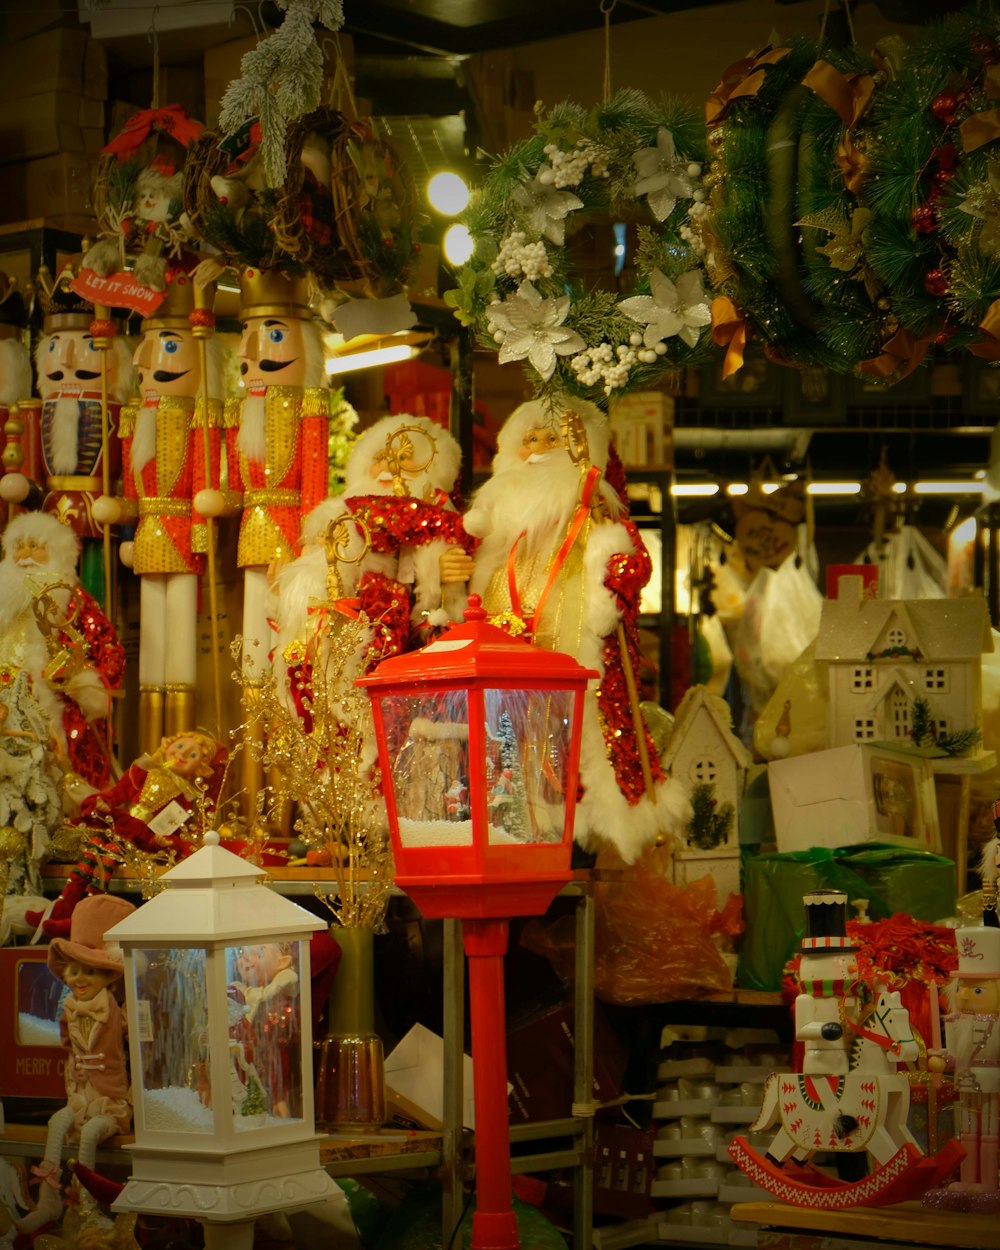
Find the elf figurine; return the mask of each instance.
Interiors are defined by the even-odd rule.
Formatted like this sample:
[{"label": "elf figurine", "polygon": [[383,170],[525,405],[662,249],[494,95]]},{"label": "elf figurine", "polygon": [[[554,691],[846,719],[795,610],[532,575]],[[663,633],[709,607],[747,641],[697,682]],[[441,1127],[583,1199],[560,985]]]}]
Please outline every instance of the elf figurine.
[{"label": "elf figurine", "polygon": [[1000,1212],[1000,1177],[998,1173],[998,1139],[1000,1135],[1000,928],[982,926],[957,929],[958,969],[950,1000],[951,1012],[944,1018],[945,1048],[928,1052],[928,1068],[933,1072],[953,1071],[958,1100],[956,1116],[959,1139],[965,1150],[958,1179],[945,1189],[934,1190],[923,1199],[928,1206],[980,1212]]},{"label": "elf figurine", "polygon": [[162,853],[187,854],[194,832],[200,832],[218,800],[228,755],[225,747],[210,736],[189,731],[164,740],[153,756],[142,756],[131,765],[114,786],[91,795],[82,801],[80,817],[72,822],[73,828],[87,830],[81,858],[71,873],[64,889],[44,913],[31,912],[25,918],[49,938],[68,934],[77,905],[86,896],[105,892],[116,864],[120,862],[122,842],[148,854]]},{"label": "elf figurine", "polygon": [[[116,994],[123,974],[122,950],[106,943],[104,934],[136,909],[126,900],[109,894],[85,899],[77,911],[68,937],[54,939],[48,950],[49,969],[67,984],[69,992],[63,1003],[59,1034],[69,1053],[65,1066],[67,1104],[49,1119],[43,1159],[32,1171],[40,1187],[35,1208],[15,1223],[19,1233],[30,1234],[58,1220],[64,1211],[60,1180],[64,1142],[78,1142],[77,1157],[84,1166],[93,1170],[98,1146],[113,1135],[130,1131],[132,1114],[130,1081],[127,1074],[125,1013]],[[76,1187],[85,1230],[109,1229],[111,1223],[100,1214],[96,1201],[87,1190]]]},{"label": "elf figurine", "polygon": [[[120,453],[117,432],[119,409],[133,394],[135,379],[131,364],[132,346],[122,335],[123,322],[114,318],[97,320],[94,306],[69,288],[75,274],[72,266],[67,266],[53,285],[43,270],[40,276],[39,302],[44,314],[42,332],[35,355],[41,409],[38,434],[41,448],[25,446],[23,467],[0,478],[0,496],[9,502],[42,509],[70,526],[82,541],[81,578],[90,593],[101,599],[103,584],[101,569],[102,528],[93,515],[93,503],[103,490],[105,445],[107,449],[109,480],[114,481],[120,473]],[[39,481],[30,480],[24,469],[39,463],[42,475]],[[106,385],[108,398],[106,431],[102,406],[102,388]],[[109,350],[101,348],[101,335],[112,335]]]},{"label": "elf figurine", "polygon": [[[222,396],[226,348],[214,335],[207,342],[208,379],[202,378],[202,352],[191,321],[195,308],[195,284],[181,268],[170,269],[165,295],[155,313],[142,321],[142,338],[133,358],[140,380],[141,406],[122,409],[120,423],[123,453],[123,498],[101,497],[95,503],[95,517],[112,524],[139,517],[134,540],[120,551],[140,579],[139,694],[139,752],[152,752],[161,738],[195,728],[199,581],[206,569],[206,523],[192,503],[199,490],[218,488],[220,428],[223,422],[222,398],[208,400],[209,452],[206,466],[204,395]],[[202,302],[210,310],[213,292],[209,291]]]}]

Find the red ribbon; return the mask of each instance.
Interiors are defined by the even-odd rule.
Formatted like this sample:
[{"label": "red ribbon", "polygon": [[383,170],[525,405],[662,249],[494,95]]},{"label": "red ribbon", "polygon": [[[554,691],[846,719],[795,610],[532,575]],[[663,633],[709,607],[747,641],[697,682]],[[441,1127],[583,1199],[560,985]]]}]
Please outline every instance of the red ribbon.
[{"label": "red ribbon", "polygon": [[186,148],[200,135],[204,128],[202,124],[189,117],[181,105],[171,105],[158,109],[142,110],[131,117],[120,134],[113,139],[104,147],[103,151],[116,156],[120,165],[133,156],[154,131],[172,138]]}]

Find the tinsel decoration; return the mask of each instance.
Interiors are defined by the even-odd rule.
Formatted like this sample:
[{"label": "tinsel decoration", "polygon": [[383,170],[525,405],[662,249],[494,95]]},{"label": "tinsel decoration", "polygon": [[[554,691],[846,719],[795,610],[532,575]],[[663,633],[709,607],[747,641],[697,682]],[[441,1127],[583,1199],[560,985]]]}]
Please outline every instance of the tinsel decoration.
[{"label": "tinsel decoration", "polygon": [[286,133],[289,123],[319,108],[323,76],[323,56],[315,36],[314,23],[335,33],[344,25],[343,0],[275,0],[277,7],[286,13],[280,28],[243,56],[241,63],[241,76],[230,83],[221,101],[220,126],[226,136],[234,135],[248,120],[257,119],[260,125],[264,170],[267,187],[278,188],[284,184],[286,171]]},{"label": "tinsel decoration", "polygon": [[[263,743],[241,729],[236,732],[237,750],[249,750],[264,766],[266,775],[281,778],[261,790],[258,825],[274,820],[291,803],[297,804],[294,831],[308,849],[329,849],[336,887],[332,893],[316,892],[340,926],[381,928],[393,883],[393,860],[377,770],[366,766],[373,731],[369,697],[354,685],[358,657],[370,634],[370,622],[363,614],[353,620],[317,603],[312,636],[300,641],[301,661],[294,669],[311,673],[308,688],[294,692],[280,687],[272,672],[252,686],[239,668],[233,675],[244,687],[244,708],[251,717],[260,716],[267,728]],[[242,653],[242,637],[235,638],[232,653],[237,662]]]},{"label": "tinsel decoration", "polygon": [[[474,256],[457,273],[457,286],[443,295],[461,322],[474,327],[480,344],[498,351],[500,363],[523,361],[535,393],[583,397],[606,406],[609,397],[653,386],[665,373],[706,359],[711,349],[701,243],[688,228],[689,215],[707,197],[702,185],[703,129],[695,112],[685,105],[652,101],[637,90],[625,90],[590,111],[568,101],[539,116],[533,134],[496,161],[460,218],[474,240]],[[628,223],[625,268],[617,279],[586,253],[587,228],[595,219]]]}]

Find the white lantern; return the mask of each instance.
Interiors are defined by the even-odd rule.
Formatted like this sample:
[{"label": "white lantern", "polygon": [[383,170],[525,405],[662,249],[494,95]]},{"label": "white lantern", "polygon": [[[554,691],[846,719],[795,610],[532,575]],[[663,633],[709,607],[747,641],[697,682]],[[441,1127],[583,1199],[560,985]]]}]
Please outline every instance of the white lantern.
[{"label": "white lantern", "polygon": [[161,877],[165,889],[108,932],[124,953],[135,1134],[131,1177],[113,1209],[201,1219],[208,1242],[250,1245],[254,1217],[267,1212],[303,1208],[336,1192],[334,1183],[320,1165],[312,1092],[309,936],[325,922],[260,883],[266,872],[218,846],[218,834],[209,830],[203,847]]}]

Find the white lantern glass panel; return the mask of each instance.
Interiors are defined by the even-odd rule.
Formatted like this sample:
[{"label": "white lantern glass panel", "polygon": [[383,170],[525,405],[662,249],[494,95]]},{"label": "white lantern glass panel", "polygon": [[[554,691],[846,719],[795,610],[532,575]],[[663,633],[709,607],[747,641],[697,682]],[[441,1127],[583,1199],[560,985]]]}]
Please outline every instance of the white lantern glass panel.
[{"label": "white lantern glass panel", "polygon": [[563,838],[566,794],[572,724],[573,692],[561,690],[527,690],[516,689],[485,689],[484,696],[486,757],[485,772],[490,843],[559,843]]},{"label": "white lantern glass panel", "polygon": [[212,1133],[213,1123],[209,1062],[207,963],[205,950],[196,948],[160,948],[137,950],[132,961],[141,1070],[131,1075],[142,1082],[142,1099],[136,1099],[137,1131]]},{"label": "white lantern glass panel", "polygon": [[229,1065],[228,1078],[234,1129],[239,1132],[269,1126],[288,1124],[303,1118],[303,1088],[300,983],[300,943],[296,941],[227,946],[225,952]]},{"label": "white lantern glass panel", "polygon": [[392,784],[397,806],[400,843],[405,847],[442,846],[471,846],[474,840],[469,800],[470,787],[468,691],[456,690],[409,696],[394,695],[381,701],[389,755],[392,762]]}]

